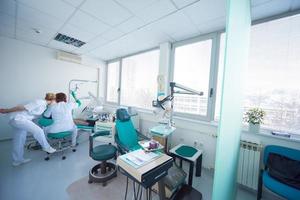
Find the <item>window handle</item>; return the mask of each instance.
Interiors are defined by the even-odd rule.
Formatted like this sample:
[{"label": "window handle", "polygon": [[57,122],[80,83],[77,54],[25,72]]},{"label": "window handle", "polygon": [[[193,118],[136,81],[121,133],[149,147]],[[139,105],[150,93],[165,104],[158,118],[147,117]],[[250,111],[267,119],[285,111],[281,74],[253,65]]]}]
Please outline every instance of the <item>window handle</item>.
[{"label": "window handle", "polygon": [[211,98],[213,96],[214,92],[213,88],[210,88],[210,93],[209,97]]}]

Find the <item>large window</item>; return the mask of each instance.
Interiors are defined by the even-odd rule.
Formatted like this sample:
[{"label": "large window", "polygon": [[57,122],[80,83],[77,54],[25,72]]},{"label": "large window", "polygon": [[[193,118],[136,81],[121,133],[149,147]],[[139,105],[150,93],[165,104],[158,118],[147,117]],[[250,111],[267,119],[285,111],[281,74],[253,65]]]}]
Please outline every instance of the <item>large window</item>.
[{"label": "large window", "polygon": [[107,93],[106,98],[108,102],[118,103],[118,97],[119,79],[119,72],[120,66],[119,68],[120,63],[121,62],[118,61],[114,62],[108,63],[107,68]]},{"label": "large window", "polygon": [[175,46],[174,53],[174,73],[173,78],[174,82],[175,82],[198,91],[204,92],[204,96],[191,95],[179,94],[175,96],[174,101],[174,111],[177,112],[190,114],[194,114],[203,116],[207,116],[208,110],[208,101],[210,81],[211,58],[212,46],[212,39],[207,39],[209,40],[205,40],[183,45]]},{"label": "large window", "polygon": [[152,101],[156,99],[157,83],[157,79],[159,67],[159,50],[153,50],[140,54],[128,57],[122,59],[122,64],[121,87],[121,100],[120,104],[122,105],[133,106],[141,108],[152,109]]},{"label": "large window", "polygon": [[[300,50],[300,15],[288,17],[260,24],[252,26],[251,33],[249,60],[246,78],[244,110],[255,107],[260,107],[266,111],[266,118],[263,125],[269,129],[292,132],[296,133],[300,133],[300,76],[300,58],[299,54]],[[221,45],[220,49],[224,49],[224,45]],[[221,58],[224,57],[224,54],[220,54]],[[224,66],[221,63],[220,67]],[[225,44],[224,41],[220,43]]]}]

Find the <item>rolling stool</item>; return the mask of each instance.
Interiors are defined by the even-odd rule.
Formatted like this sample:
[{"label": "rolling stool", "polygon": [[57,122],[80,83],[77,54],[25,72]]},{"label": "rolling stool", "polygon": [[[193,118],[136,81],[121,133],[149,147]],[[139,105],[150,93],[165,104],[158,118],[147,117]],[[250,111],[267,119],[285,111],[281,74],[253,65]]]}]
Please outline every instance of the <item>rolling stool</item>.
[{"label": "rolling stool", "polygon": [[[67,131],[63,132],[53,133],[48,133],[47,136],[48,139],[50,139],[50,141],[54,141],[58,143],[56,148],[56,152],[62,152],[62,159],[64,160],[66,159],[66,155],[65,157],[64,153],[67,149],[71,148],[71,147],[69,139],[71,137],[72,133],[73,132]],[[49,155],[51,154],[47,153],[47,155],[45,159],[47,162],[50,158]],[[76,152],[75,146],[72,150],[74,152]],[[65,145],[66,144],[68,145]]]},{"label": "rolling stool", "polygon": [[101,163],[96,165],[90,170],[88,183],[103,183],[103,186],[105,186],[107,181],[117,176],[117,169],[115,164],[107,161],[113,158],[116,158],[117,148],[111,144],[107,144],[99,145],[95,147],[93,147],[93,141],[95,137],[109,135],[111,131],[101,131],[91,135],[89,138],[90,144],[89,150],[89,154],[92,159],[97,161],[101,161]]}]

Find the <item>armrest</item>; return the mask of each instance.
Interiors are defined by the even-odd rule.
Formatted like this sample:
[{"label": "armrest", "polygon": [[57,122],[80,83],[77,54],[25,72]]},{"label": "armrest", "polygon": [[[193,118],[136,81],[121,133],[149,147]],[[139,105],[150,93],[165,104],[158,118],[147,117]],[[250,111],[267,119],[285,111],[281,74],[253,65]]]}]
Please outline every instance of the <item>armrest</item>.
[{"label": "armrest", "polygon": [[115,141],[117,145],[118,149],[121,154],[124,154],[130,151],[126,146],[121,143],[116,133],[115,136]]},{"label": "armrest", "polygon": [[107,130],[102,130],[104,131],[100,131],[92,134],[91,135],[90,137],[95,138],[101,136],[106,136],[111,134],[111,132]]},{"label": "armrest", "polygon": [[93,149],[93,142],[94,138],[98,137],[99,136],[103,136],[110,135],[110,131],[101,131],[94,133],[89,136],[89,154],[91,157],[91,153]]}]

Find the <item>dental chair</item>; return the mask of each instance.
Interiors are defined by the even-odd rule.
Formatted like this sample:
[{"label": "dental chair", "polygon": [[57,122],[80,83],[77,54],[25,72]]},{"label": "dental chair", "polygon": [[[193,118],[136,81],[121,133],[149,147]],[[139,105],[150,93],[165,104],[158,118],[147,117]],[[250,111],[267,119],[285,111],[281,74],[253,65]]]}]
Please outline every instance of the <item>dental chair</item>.
[{"label": "dental chair", "polygon": [[[71,146],[71,141],[70,139],[72,135],[72,132],[68,131],[63,131],[65,132],[52,133],[48,133],[47,136],[48,141],[49,139],[50,144],[56,148],[56,153],[61,152],[62,154],[62,160],[66,160],[65,151],[71,148],[73,152],[76,152],[76,148]],[[43,118],[43,117],[38,120],[38,124],[43,127],[45,127],[50,126],[53,122],[53,120],[51,119]],[[47,155],[45,158],[46,162],[47,161],[50,159],[50,155],[48,152]]]},{"label": "dental chair", "polygon": [[143,140],[149,140],[149,138],[148,138],[136,130],[134,127],[129,114],[128,113],[126,109],[121,108],[116,111],[116,118],[117,116],[116,125],[115,142],[116,142],[119,153],[122,154],[128,153],[128,152],[140,149],[142,148],[138,143],[138,141]]},{"label": "dental chair", "polygon": [[[149,140],[149,138],[145,136],[136,130],[135,129],[128,113],[126,109],[122,108],[116,110],[116,115],[117,119],[116,122],[116,126],[115,141],[117,145],[119,153],[123,154],[127,153],[131,151],[137,150],[142,148],[138,143],[138,141],[143,140]],[[166,196],[168,196],[168,199],[177,200],[187,200],[193,199],[202,200],[202,195],[201,193],[185,183],[186,176],[187,176],[185,172],[181,169],[174,163],[173,167],[169,169],[169,174],[164,178],[164,182],[166,190]]]}]

